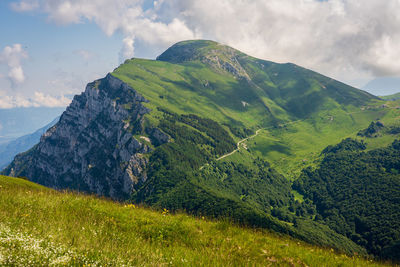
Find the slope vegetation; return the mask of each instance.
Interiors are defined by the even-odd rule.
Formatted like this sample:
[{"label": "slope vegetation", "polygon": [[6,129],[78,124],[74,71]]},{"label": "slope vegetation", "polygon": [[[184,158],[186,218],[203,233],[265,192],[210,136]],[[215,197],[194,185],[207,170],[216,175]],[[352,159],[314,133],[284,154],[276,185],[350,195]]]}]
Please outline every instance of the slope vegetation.
[{"label": "slope vegetation", "polygon": [[[90,83],[81,95],[76,96],[58,123],[47,132],[38,145],[28,152],[18,156],[2,174],[26,177],[41,184],[58,189],[72,189],[148,205],[213,218],[228,218],[240,224],[266,228],[315,244],[332,247],[348,253],[365,253],[365,249],[354,243],[348,235],[332,230],[324,221],[316,221],[316,207],[310,199],[301,202],[303,196],[292,190],[291,181],[297,178],[303,168],[308,166],[315,167],[321,160],[320,153],[326,146],[335,144],[345,137],[353,136],[379,118],[385,122],[395,122],[399,114],[394,102],[387,106],[385,102],[367,93],[293,64],[279,64],[254,58],[232,48],[210,41],[197,40],[178,43],[167,50],[155,60],[134,59],[128,60],[104,78]],[[377,147],[392,141],[399,133],[371,141]]]},{"label": "slope vegetation", "polygon": [[356,256],[343,255],[330,250],[313,246],[261,230],[241,228],[225,221],[211,221],[182,214],[171,214],[167,211],[154,211],[129,204],[121,204],[100,198],[73,193],[55,191],[21,179],[0,176],[0,261],[0,265],[13,266],[58,266],[62,265],[77,266],[117,266],[128,265],[153,266],[157,265],[202,266],[267,266],[271,265],[284,266],[384,266],[384,264]]},{"label": "slope vegetation", "polygon": [[304,170],[300,178],[293,184],[294,188],[315,203],[318,215],[316,219],[325,223],[337,232],[347,236],[357,243],[367,248],[370,252],[380,256],[400,260],[400,178],[399,174],[400,168],[400,144],[398,140],[388,147],[363,152],[366,148],[365,144],[351,139],[347,139],[336,145],[323,150],[326,155],[316,170],[309,168]]}]

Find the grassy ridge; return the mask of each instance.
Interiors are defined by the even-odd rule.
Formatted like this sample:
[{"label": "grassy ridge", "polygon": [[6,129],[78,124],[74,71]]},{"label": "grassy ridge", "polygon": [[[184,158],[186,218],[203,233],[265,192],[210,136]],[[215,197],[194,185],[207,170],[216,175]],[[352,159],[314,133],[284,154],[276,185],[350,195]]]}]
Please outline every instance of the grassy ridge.
[{"label": "grassy ridge", "polygon": [[346,112],[339,110],[321,112],[309,118],[289,123],[280,128],[269,127],[268,129],[260,131],[260,134],[245,143],[251,153],[235,158],[227,158],[224,160],[231,160],[240,161],[244,158],[250,156],[263,158],[271,162],[273,167],[288,178],[296,179],[304,167],[316,165],[313,163],[319,160],[320,152],[328,145],[335,144],[348,137],[362,139],[369,144],[368,149],[372,149],[385,146],[391,143],[394,139],[399,138],[399,134],[389,134],[383,133],[375,138],[362,138],[356,136],[359,130],[367,127],[371,122],[378,119],[388,127],[399,127],[399,122],[400,110],[395,108],[399,103],[397,102],[388,102],[387,108],[382,108],[378,106],[367,110],[363,110],[359,109],[351,112]]},{"label": "grassy ridge", "polygon": [[154,211],[129,205],[119,204],[103,199],[72,193],[54,191],[20,179],[0,176],[0,261],[0,265],[98,265],[140,265],[152,266],[156,265],[211,266],[264,266],[268,265],[289,266],[380,266],[384,264],[357,257],[350,257],[338,254],[330,250],[315,247],[265,231],[241,228],[224,221],[209,221],[205,219],[198,219],[182,214],[171,215],[166,211]]},{"label": "grassy ridge", "polygon": [[[366,93],[292,64],[278,64],[252,58],[230,48],[209,42],[184,42],[179,50],[170,49],[163,61],[136,59],[128,60],[111,74],[127,83],[148,100],[144,105],[152,110],[139,124],[132,117],[130,133],[138,138],[150,137],[154,126],[171,136],[173,142],[151,147],[155,150],[145,156],[149,159],[146,182],[138,184],[131,199],[155,207],[186,211],[194,214],[227,217],[248,225],[264,227],[286,234],[288,228],[313,244],[331,246],[351,252],[360,252],[359,247],[348,239],[335,233],[327,227],[313,221],[316,216],[312,203],[306,199],[298,204],[296,199],[303,199],[300,194],[293,195],[290,180],[295,180],[303,167],[316,166],[320,160],[320,151],[328,145],[337,143],[345,137],[352,136],[378,118],[384,119],[385,124],[398,121],[399,110],[382,107],[384,102]],[[186,236],[193,236],[195,240],[200,239],[190,226],[182,230],[183,221],[188,224],[195,224],[196,220],[180,215],[172,218],[186,218],[166,232],[158,227],[163,221],[157,221],[157,226],[145,233],[114,208],[101,207],[100,211],[110,217],[122,224],[123,234],[130,236],[129,228],[141,238],[132,243],[163,241],[169,248],[181,243],[191,249],[196,248],[203,257],[211,253],[207,244],[188,241]],[[261,133],[241,144],[240,150],[221,160],[215,160],[234,150],[237,141],[256,132]],[[394,139],[396,135],[387,135],[370,140],[377,146]],[[119,260],[118,251],[111,251],[96,257]],[[80,207],[86,214],[91,214],[91,201]],[[252,261],[259,260],[249,247],[247,252]],[[179,250],[165,252],[170,256],[167,261],[178,255]],[[78,236],[69,237],[58,242],[64,243],[72,238],[74,247]],[[212,233],[223,243],[223,231]],[[149,211],[135,210],[137,218]],[[133,237],[126,239],[118,235],[114,237],[129,243]],[[225,250],[224,254],[235,253],[242,255],[240,251]],[[130,245],[125,250],[138,254]],[[133,103],[127,103],[125,108],[129,111]],[[96,244],[103,242],[88,236]],[[211,248],[215,250],[220,246],[213,244]],[[159,248],[150,246],[149,252]],[[124,242],[117,245],[124,247]]]},{"label": "grassy ridge", "polygon": [[[212,119],[222,125],[227,125],[235,140],[239,141],[238,137],[233,135],[232,128],[248,128],[254,132],[258,129],[267,128],[269,133],[254,139],[248,145],[256,155],[270,162],[279,172],[295,180],[304,166],[303,162],[311,162],[326,145],[334,144],[368,126],[371,121],[383,116],[388,111],[378,107],[386,103],[367,93],[293,64],[279,64],[251,57],[229,47],[211,41],[199,40],[177,43],[166,51],[156,60],[132,59],[119,66],[112,74],[128,84],[151,102],[144,104],[153,111],[145,117],[152,124],[157,125],[164,114],[157,110],[157,106],[177,114],[195,114],[201,117]],[[278,126],[295,121],[299,123],[282,127]],[[367,106],[371,108],[364,110],[360,109]]]},{"label": "grassy ridge", "polygon": [[395,93],[395,94],[384,96],[380,96],[381,99],[388,100],[392,101],[400,99],[400,93]]}]

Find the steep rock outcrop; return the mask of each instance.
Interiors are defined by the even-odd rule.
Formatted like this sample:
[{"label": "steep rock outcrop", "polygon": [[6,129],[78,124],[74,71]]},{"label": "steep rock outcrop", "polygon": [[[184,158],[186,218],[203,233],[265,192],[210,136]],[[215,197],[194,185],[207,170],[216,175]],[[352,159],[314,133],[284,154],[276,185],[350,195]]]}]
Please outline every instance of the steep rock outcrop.
[{"label": "steep rock outcrop", "polygon": [[[3,172],[8,175],[27,177],[33,181],[43,185],[59,189],[65,188],[94,193],[118,199],[128,198],[134,190],[134,186],[146,180],[145,168],[148,161],[144,154],[150,152],[151,148],[137,140],[133,135],[141,131],[143,115],[151,111],[142,105],[146,100],[132,88],[110,74],[105,77],[87,85],[86,90],[80,95],[75,96],[71,104],[62,115],[59,122],[51,128],[42,136],[39,144],[26,153],[17,156],[9,167]],[[164,137],[159,142],[167,141]]]}]

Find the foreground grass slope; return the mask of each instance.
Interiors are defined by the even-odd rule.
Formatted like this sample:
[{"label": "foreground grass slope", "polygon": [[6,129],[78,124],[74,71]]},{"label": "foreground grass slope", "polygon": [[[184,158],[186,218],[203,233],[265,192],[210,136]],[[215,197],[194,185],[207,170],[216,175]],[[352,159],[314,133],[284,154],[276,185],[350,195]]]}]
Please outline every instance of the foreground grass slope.
[{"label": "foreground grass slope", "polygon": [[[200,216],[228,218],[240,223],[290,235],[315,245],[333,247],[349,253],[365,253],[365,249],[316,220],[316,209],[313,202],[292,189],[291,182],[297,179],[303,168],[317,166],[321,160],[320,152],[327,146],[336,144],[345,137],[355,137],[362,129],[368,129],[372,121],[379,121],[388,127],[386,132],[378,132],[374,138],[365,137],[373,147],[379,147],[400,137],[400,131],[395,131],[400,113],[397,101],[386,102],[369,94],[293,64],[279,64],[250,57],[232,48],[208,41],[191,41],[175,44],[156,60],[132,59],[127,61],[106,77],[90,84],[85,93],[76,97],[48,139],[43,139],[38,146],[16,158],[3,174],[13,176],[22,176],[50,187],[75,189],[121,199],[126,199],[158,209],[165,208],[176,211],[184,210],[188,213]],[[137,98],[135,91],[150,102]]]},{"label": "foreground grass slope", "polygon": [[227,266],[232,265],[239,266],[250,265],[267,266],[271,265],[286,266],[381,266],[385,264],[353,256],[340,255],[331,250],[311,246],[286,237],[259,230],[241,228],[224,221],[210,221],[181,214],[172,215],[165,211],[153,211],[131,205],[125,205],[94,197],[65,192],[58,192],[21,179],[0,176],[0,265],[36,266],[41,265],[89,265],[93,266],[118,265],[144,265]]}]

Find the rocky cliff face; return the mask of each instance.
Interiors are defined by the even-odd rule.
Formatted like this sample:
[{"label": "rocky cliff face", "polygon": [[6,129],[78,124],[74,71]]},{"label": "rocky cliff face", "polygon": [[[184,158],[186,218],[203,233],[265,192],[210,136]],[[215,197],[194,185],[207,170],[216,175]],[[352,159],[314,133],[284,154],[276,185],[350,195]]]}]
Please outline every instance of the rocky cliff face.
[{"label": "rocky cliff face", "polygon": [[[85,92],[75,97],[56,125],[49,129],[42,137],[39,144],[25,154],[18,155],[10,166],[3,172],[8,175],[27,177],[33,181],[43,185],[59,189],[65,188],[94,193],[118,199],[128,198],[137,185],[146,180],[146,173],[145,168],[148,160],[145,154],[151,151],[150,147],[134,137],[134,135],[144,131],[142,128],[143,116],[151,111],[142,105],[146,100],[132,88],[110,74],[103,78],[87,85]],[[168,141],[168,136],[154,128],[150,130],[151,139],[157,141],[158,145]]]}]

